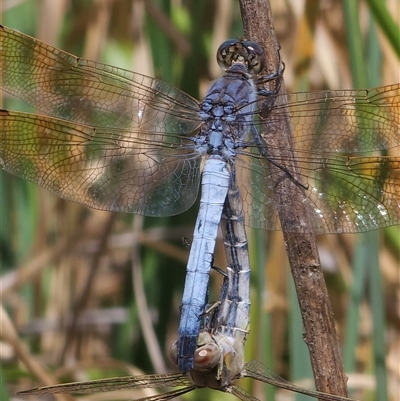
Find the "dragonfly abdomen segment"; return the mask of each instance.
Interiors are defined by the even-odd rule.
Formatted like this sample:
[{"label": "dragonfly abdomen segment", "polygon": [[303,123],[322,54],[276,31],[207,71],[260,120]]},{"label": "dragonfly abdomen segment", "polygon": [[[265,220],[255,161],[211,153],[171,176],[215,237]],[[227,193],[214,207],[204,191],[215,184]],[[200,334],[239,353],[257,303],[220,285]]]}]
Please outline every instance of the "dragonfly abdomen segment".
[{"label": "dragonfly abdomen segment", "polygon": [[227,269],[229,285],[232,289],[228,288],[228,295],[221,307],[221,313],[220,315],[223,319],[218,320],[218,331],[225,336],[231,337],[244,344],[247,339],[250,325],[250,299],[249,295],[250,277],[250,269],[237,271],[229,267]]},{"label": "dragonfly abdomen segment", "polygon": [[218,229],[222,214],[223,206],[228,190],[230,178],[230,173],[226,162],[219,157],[209,157],[204,168],[202,178],[202,192],[199,213],[197,219],[187,267],[187,272],[182,303],[178,345],[178,367],[183,372],[189,371],[193,365],[193,359],[197,344],[197,339],[201,326],[202,316],[205,306],[209,277]]},{"label": "dragonfly abdomen segment", "polygon": [[249,292],[250,284],[250,268],[247,237],[244,222],[244,214],[238,186],[236,182],[235,165],[232,165],[230,188],[224,205],[223,214],[222,229],[228,265],[227,271],[228,277],[228,288],[226,298],[222,301],[221,308],[221,312],[218,317],[217,325],[219,333],[233,338],[244,344],[247,338],[250,324],[249,314],[250,306],[250,296]]}]

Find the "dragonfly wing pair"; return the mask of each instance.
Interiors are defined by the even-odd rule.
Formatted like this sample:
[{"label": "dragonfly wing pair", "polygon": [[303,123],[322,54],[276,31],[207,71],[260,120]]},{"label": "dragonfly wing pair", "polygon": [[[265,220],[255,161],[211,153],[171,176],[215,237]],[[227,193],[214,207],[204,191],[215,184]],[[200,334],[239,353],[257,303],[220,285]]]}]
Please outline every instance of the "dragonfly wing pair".
[{"label": "dragonfly wing pair", "polygon": [[[203,123],[199,115],[201,103],[174,87],[161,81],[119,68],[81,59],[6,27],[0,27],[0,81],[2,89],[24,100],[45,113],[73,123],[51,119],[22,117],[20,113],[2,113],[1,162],[4,169],[35,182],[65,198],[104,210],[123,211],[154,216],[163,216],[177,214],[189,208],[196,199],[200,182],[200,156],[194,149],[192,138]],[[253,107],[251,124],[256,127],[263,139],[261,144],[270,161],[260,155],[259,146],[249,143],[237,155],[237,175],[247,225],[267,229],[280,229],[277,211],[276,183],[280,178],[269,169],[269,161],[291,171],[292,160],[276,156],[276,126],[288,110],[294,131],[294,150],[299,172],[298,180],[304,185],[304,202],[308,203],[314,234],[362,232],[400,223],[400,159],[397,155],[400,142],[400,84],[395,84],[369,90],[320,91],[289,94],[284,105],[280,106],[279,95],[261,95]],[[25,142],[18,141],[15,132],[25,133]],[[48,148],[53,148],[46,161],[41,159]],[[302,230],[300,225],[293,224],[289,229]],[[59,141],[46,133],[52,130]],[[61,186],[66,179],[70,180],[69,186]],[[35,169],[31,174],[27,165]],[[22,159],[18,165],[14,158]]]}]

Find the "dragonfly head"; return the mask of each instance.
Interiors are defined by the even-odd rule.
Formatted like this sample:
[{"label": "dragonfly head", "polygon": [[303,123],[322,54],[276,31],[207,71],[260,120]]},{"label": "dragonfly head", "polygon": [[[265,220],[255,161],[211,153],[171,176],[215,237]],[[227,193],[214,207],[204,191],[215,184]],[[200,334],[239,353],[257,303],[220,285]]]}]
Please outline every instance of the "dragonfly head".
[{"label": "dragonfly head", "polygon": [[[201,331],[198,338],[197,347],[194,357],[193,368],[188,372],[193,382],[196,387],[208,387],[221,390],[227,388],[233,381],[241,376],[244,366],[244,357],[243,344],[233,338],[224,335],[220,333],[211,333],[207,331]],[[177,340],[172,345],[170,351],[171,358],[177,365]]]},{"label": "dragonfly head", "polygon": [[[197,371],[208,371],[214,368],[217,364],[221,363],[222,357],[221,350],[208,332],[202,331],[199,335],[197,343],[197,348],[195,352],[193,365],[193,369]],[[177,365],[177,361],[178,351],[177,346],[178,342],[176,341],[171,345],[170,352],[170,357],[173,362]]]},{"label": "dragonfly head", "polygon": [[265,55],[262,47],[255,42],[231,39],[226,41],[221,44],[217,52],[217,62],[222,69],[227,70],[235,64],[239,63],[245,65],[248,72],[253,75],[257,75],[264,69],[265,63]]}]

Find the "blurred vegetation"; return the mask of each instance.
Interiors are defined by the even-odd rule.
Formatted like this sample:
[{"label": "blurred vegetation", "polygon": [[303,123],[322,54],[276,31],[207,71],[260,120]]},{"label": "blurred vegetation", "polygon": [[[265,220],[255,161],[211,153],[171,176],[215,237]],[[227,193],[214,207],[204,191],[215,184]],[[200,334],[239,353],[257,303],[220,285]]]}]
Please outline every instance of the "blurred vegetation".
[{"label": "blurred vegetation", "polygon": [[[0,171],[0,202],[1,294],[3,313],[1,334],[0,398],[5,400],[19,390],[42,384],[44,375],[55,381],[73,381],[175,369],[165,356],[176,335],[188,251],[182,244],[182,237],[191,238],[198,204],[183,214],[169,218],[155,219],[97,211],[63,201],[35,185]],[[238,2],[231,0],[150,0],[144,1],[114,0],[30,0],[15,2],[4,0],[1,23],[77,55],[115,65],[162,79],[199,98],[203,95],[210,81],[221,75],[215,60],[215,50],[224,39],[243,36]],[[352,397],[364,400],[398,400],[400,388],[400,232],[398,226],[370,235],[323,236],[319,238],[321,259],[326,275]],[[359,86],[373,86],[400,82],[398,52],[399,42],[393,41],[393,27],[398,30],[400,13],[398,0],[360,2],[307,0],[303,9],[297,1],[271,0],[282,59],[286,65],[285,80],[288,91],[349,88]],[[311,371],[307,369],[307,348],[302,341],[302,325],[299,319],[281,233],[256,233],[249,231],[253,267],[252,330],[246,351],[248,359],[255,358],[264,362],[279,374],[304,386],[311,385]],[[188,394],[187,399],[230,399],[228,395],[204,390]],[[4,94],[3,107],[11,109],[29,111],[26,105]],[[263,400],[264,389],[256,383],[243,383],[246,389]],[[142,328],[145,323],[139,318],[143,310],[155,333],[154,339]],[[216,265],[225,266],[223,246],[219,242],[216,253]],[[220,282],[213,277],[211,297],[217,298]],[[277,390],[270,395],[282,400],[288,395]],[[130,400],[145,394],[125,394]],[[139,296],[143,286],[146,304]],[[365,79],[356,81],[364,73]]]}]

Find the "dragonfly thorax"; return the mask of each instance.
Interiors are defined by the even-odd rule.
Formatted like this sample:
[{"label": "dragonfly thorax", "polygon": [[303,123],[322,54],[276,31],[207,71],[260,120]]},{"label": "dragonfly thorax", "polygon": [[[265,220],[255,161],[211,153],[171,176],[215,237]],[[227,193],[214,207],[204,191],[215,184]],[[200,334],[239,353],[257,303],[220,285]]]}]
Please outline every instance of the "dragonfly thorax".
[{"label": "dragonfly thorax", "polygon": [[213,83],[205,96],[200,108],[200,117],[204,120],[217,117],[226,118],[230,116],[244,114],[241,106],[252,104],[256,98],[256,91],[253,80],[246,70],[245,66],[241,64],[234,64],[226,73],[226,74]]},{"label": "dragonfly thorax", "polygon": [[234,64],[227,72],[224,76],[217,80],[210,88],[200,106],[199,116],[204,122],[198,135],[195,139],[195,145],[196,151],[204,155],[220,155],[224,160],[228,160],[236,155],[236,148],[240,147],[247,133],[247,127],[251,125],[253,107],[256,97],[256,92],[254,84],[244,65]]},{"label": "dragonfly thorax", "polygon": [[[228,160],[236,155],[236,145],[230,136],[225,134],[223,129],[219,129],[215,124],[212,124],[213,130],[211,127],[207,133],[201,134],[195,139],[195,147],[196,151],[203,155],[207,155],[220,156],[224,160]],[[222,124],[226,126],[226,123]]]}]

